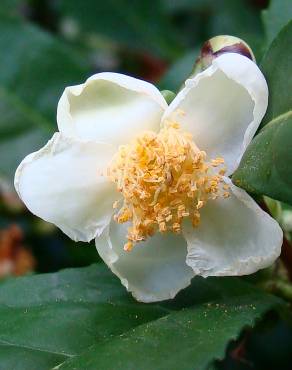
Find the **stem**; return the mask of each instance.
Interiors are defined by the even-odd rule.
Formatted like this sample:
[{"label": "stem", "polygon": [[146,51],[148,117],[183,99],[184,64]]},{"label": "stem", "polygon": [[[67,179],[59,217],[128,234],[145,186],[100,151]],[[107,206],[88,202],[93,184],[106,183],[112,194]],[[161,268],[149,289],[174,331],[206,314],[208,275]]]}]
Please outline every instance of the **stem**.
[{"label": "stem", "polygon": [[[284,265],[287,270],[289,277],[290,281],[292,281],[292,246],[288,239],[287,239],[284,234],[282,247],[280,257]],[[261,208],[268,213],[273,217],[265,201],[261,201],[260,204]]]},{"label": "stem", "polygon": [[292,302],[292,286],[290,282],[287,282],[279,280],[275,280],[271,281],[272,280],[265,282],[262,286],[264,289],[270,293],[277,295],[288,301]]}]

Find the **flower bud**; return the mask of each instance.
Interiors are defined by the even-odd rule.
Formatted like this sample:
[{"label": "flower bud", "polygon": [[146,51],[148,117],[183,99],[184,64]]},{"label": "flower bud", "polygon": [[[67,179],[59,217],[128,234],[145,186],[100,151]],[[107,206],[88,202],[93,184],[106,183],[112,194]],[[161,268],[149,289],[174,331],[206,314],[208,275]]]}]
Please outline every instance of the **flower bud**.
[{"label": "flower bud", "polygon": [[209,67],[214,59],[225,53],[237,53],[245,56],[255,62],[256,60],[254,55],[251,49],[248,44],[239,38],[232,36],[225,35],[221,35],[212,38],[204,43],[201,49],[200,54],[196,62],[192,73],[190,77],[192,77],[196,74],[204,70]]}]

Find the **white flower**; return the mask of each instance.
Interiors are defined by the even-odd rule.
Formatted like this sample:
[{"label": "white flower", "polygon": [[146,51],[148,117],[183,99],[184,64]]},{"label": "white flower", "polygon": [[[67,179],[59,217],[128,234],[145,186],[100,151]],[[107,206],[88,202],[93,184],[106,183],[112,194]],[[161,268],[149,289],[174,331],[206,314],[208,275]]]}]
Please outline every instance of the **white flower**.
[{"label": "white flower", "polygon": [[96,237],[96,247],[103,259],[137,300],[147,302],[168,299],[187,286],[194,275],[213,276],[250,274],[271,264],[279,255],[282,242],[282,232],[276,221],[261,209],[245,191],[234,186],[228,177],[223,176],[226,168],[226,176],[231,175],[237,167],[246,148],[256,131],[266,111],[268,99],[268,89],[265,79],[255,63],[241,55],[230,53],[216,58],[208,69],[185,82],[185,86],[168,107],[161,93],[151,84],[128,76],[112,73],[102,73],[92,76],[83,84],[66,88],[59,102],[57,117],[59,130],[43,149],[26,157],[16,171],[15,186],[19,195],[31,212],[56,225],[73,240],[88,241]]}]

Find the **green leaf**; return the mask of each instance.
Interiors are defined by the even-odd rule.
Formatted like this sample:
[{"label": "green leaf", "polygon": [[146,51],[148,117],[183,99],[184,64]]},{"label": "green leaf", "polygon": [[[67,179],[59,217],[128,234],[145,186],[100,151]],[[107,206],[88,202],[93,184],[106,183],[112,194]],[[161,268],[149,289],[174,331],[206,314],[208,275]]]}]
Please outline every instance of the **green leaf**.
[{"label": "green leaf", "polygon": [[268,84],[269,90],[269,104],[268,109],[263,121],[262,126],[274,119],[292,110],[292,76],[291,72],[292,58],[292,19],[282,30],[277,37],[272,43],[269,49],[262,60],[260,68],[264,74]]},{"label": "green leaf", "polygon": [[272,121],[257,135],[249,146],[243,157],[239,167],[233,176],[233,181],[236,185],[241,187],[252,193],[269,195],[272,198],[292,204],[292,169],[291,165],[292,161],[291,140],[292,142],[292,110]]},{"label": "green leaf", "polygon": [[[8,280],[0,285],[0,369],[46,370],[65,362],[63,366],[73,366],[72,359],[80,369],[119,369],[121,361],[125,361],[123,369],[165,369],[172,369],[165,366],[163,356],[169,348],[168,356],[175,356],[174,365],[178,359],[184,366],[180,369],[188,369],[193,363],[207,364],[215,357],[222,357],[229,339],[237,337],[244,326],[253,324],[255,319],[278,304],[279,300],[272,296],[262,293],[252,286],[234,278],[194,279],[192,286],[180,293],[177,298],[171,301],[157,304],[144,304],[134,301],[116,277],[101,263],[86,268],[70,269],[56,273],[39,275]],[[144,366],[125,366],[132,360],[134,365],[140,364],[142,352],[147,359],[149,350],[153,352],[155,367],[146,361]],[[87,364],[87,355],[80,355],[87,352],[94,365]],[[99,351],[99,360],[93,358],[95,351]],[[107,351],[114,361],[108,360]],[[161,354],[158,348],[154,348],[158,341]],[[184,306],[189,309],[180,311]],[[119,352],[121,356],[117,362]]]},{"label": "green leaf", "polygon": [[206,369],[212,360],[224,357],[226,345],[229,341],[236,338],[243,327],[253,325],[256,319],[270,308],[270,303],[256,294],[227,299],[211,303],[202,304],[170,314],[157,320],[140,326],[118,337],[98,345],[93,346],[86,352],[65,362],[57,369],[66,370],[96,369],[113,370],[135,369],[144,370],[154,369],[165,370],[172,370],[181,369],[185,370]]},{"label": "green leaf", "polygon": [[261,67],[268,83],[270,93],[268,110],[262,124],[264,127],[254,139],[247,149],[236,172],[233,176],[234,183],[250,192],[258,194],[264,194],[287,203],[292,204],[292,170],[291,166],[292,156],[291,146],[292,138],[292,77],[291,73],[292,55],[292,20],[280,33],[271,46],[264,58]]},{"label": "green leaf", "polygon": [[18,164],[26,154],[40,148],[57,128],[55,120],[57,102],[64,88],[68,85],[78,83],[85,78],[85,66],[82,66],[79,57],[68,47],[44,32],[19,20],[14,20],[0,15],[0,48],[3,52],[0,61],[0,112],[1,116],[0,131],[0,173],[11,178]]},{"label": "green leaf", "polygon": [[0,286],[0,313],[1,317],[0,330],[0,369],[42,370],[48,369],[70,357],[83,351],[93,344],[122,333],[138,325],[157,318],[170,310],[154,305],[140,305],[129,298],[120,284],[110,272],[103,266],[96,265],[83,269],[72,269],[58,273],[27,277],[8,281]]},{"label": "green leaf", "polygon": [[292,4],[291,0],[271,0],[269,8],[266,10],[264,10],[262,16],[265,28],[267,40],[268,44],[270,44],[280,31],[292,18]]}]

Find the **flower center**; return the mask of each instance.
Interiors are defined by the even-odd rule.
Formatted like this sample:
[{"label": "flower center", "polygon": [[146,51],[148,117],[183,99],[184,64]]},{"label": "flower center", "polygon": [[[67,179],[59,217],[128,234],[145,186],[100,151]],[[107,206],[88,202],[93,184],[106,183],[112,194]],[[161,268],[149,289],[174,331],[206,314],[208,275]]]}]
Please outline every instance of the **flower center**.
[{"label": "flower center", "polygon": [[184,218],[189,218],[195,228],[200,222],[200,209],[211,199],[215,199],[220,195],[228,197],[228,185],[224,185],[222,177],[225,173],[224,159],[219,157],[207,162],[205,151],[200,151],[192,139],[192,135],[186,132],[182,132],[176,122],[170,122],[159,133],[151,132],[145,132],[128,145],[121,146],[116,154],[108,171],[109,179],[116,183],[118,191],[123,194],[123,202],[120,206],[117,200],[112,207],[118,210],[113,218],[119,223],[132,222],[128,229],[127,242],[123,248],[129,252],[136,243],[145,240],[156,232],[164,233],[169,231],[180,234]]}]

